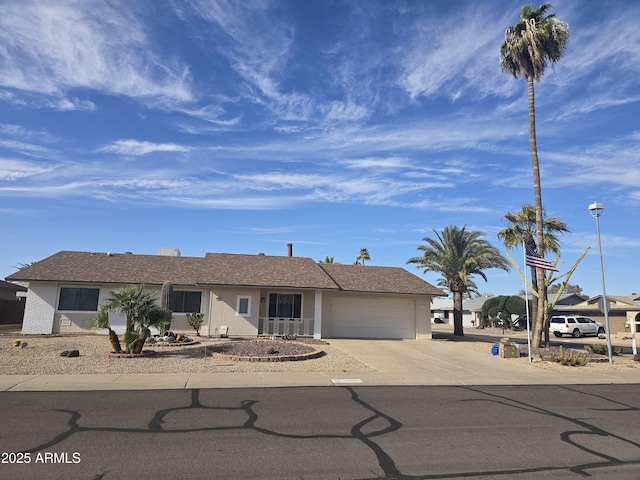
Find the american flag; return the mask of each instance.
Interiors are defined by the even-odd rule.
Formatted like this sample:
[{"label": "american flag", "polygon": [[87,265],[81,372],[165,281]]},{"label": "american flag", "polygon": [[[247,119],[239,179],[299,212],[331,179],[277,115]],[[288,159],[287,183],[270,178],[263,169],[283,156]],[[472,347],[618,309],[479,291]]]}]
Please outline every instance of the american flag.
[{"label": "american flag", "polygon": [[525,263],[527,266],[545,270],[558,271],[550,262],[546,260],[540,255],[534,249],[529,246],[525,246],[526,254],[526,259]]}]

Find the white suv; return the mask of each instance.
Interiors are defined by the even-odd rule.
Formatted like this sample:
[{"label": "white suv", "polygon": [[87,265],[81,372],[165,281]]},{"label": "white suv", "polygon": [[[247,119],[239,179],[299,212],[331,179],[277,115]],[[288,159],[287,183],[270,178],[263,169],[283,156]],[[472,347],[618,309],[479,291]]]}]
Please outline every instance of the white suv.
[{"label": "white suv", "polygon": [[595,321],[590,318],[582,316],[553,316],[550,321],[550,331],[557,337],[562,337],[563,334],[569,334],[576,338],[581,336],[591,334],[596,335],[605,334],[605,327],[600,323]]}]

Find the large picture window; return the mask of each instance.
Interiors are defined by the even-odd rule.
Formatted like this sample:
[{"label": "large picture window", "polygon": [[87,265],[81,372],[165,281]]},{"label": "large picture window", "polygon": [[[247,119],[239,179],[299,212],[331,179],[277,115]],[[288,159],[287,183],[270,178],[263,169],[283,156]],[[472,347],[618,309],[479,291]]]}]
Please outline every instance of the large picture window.
[{"label": "large picture window", "polygon": [[99,294],[99,288],[70,288],[65,287],[61,288],[58,306],[58,310],[75,311],[97,311]]},{"label": "large picture window", "polygon": [[173,294],[171,308],[173,312],[180,313],[200,313],[202,292],[194,291],[174,291]]},{"label": "large picture window", "polygon": [[301,306],[302,294],[289,294],[271,293],[269,296],[269,317],[276,318],[292,318],[301,319]]}]

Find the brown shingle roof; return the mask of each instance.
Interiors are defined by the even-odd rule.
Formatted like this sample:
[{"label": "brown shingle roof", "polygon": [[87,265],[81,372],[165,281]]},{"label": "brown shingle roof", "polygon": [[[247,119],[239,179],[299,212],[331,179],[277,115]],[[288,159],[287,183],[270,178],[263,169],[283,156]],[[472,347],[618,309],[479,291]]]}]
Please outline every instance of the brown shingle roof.
[{"label": "brown shingle roof", "polygon": [[0,289],[16,291],[26,292],[27,288],[23,286],[14,284],[9,282],[6,282],[2,280],[0,280]]},{"label": "brown shingle roof", "polygon": [[338,287],[324,272],[313,259],[301,257],[207,253],[204,260],[209,267],[201,278],[200,283],[214,285],[240,285],[286,287],[330,289],[337,289]]},{"label": "brown shingle roof", "polygon": [[204,257],[182,257],[151,255],[117,254],[62,251],[24,268],[9,276],[7,280],[99,283],[160,285],[167,280],[178,286],[204,285],[253,286],[291,288],[301,288],[380,293],[429,295],[446,295],[442,291],[402,268],[330,264],[320,264],[309,258],[298,257],[209,253]]},{"label": "brown shingle roof", "polygon": [[411,294],[421,295],[446,296],[446,293],[404,269],[397,267],[388,267],[353,265],[336,264],[319,264],[329,274],[342,290],[348,291],[374,293]]},{"label": "brown shingle roof", "polygon": [[205,257],[184,257],[148,255],[94,253],[62,251],[29,266],[7,277],[10,280],[109,283],[128,283],[156,285],[169,281],[176,285],[234,285],[334,289],[338,288],[317,265],[312,259],[296,257],[282,257],[253,255],[209,254]]}]

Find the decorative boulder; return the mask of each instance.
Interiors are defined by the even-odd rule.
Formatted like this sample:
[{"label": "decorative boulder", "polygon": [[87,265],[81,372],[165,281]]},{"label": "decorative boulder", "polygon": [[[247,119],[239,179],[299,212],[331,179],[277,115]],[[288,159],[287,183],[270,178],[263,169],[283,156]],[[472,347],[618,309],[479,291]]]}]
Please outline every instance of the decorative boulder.
[{"label": "decorative boulder", "polygon": [[60,355],[60,356],[67,357],[77,357],[80,355],[79,350],[64,350]]}]

